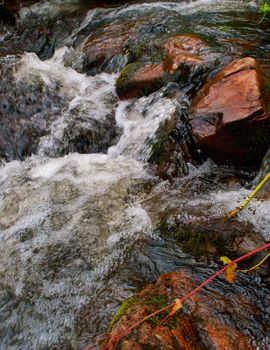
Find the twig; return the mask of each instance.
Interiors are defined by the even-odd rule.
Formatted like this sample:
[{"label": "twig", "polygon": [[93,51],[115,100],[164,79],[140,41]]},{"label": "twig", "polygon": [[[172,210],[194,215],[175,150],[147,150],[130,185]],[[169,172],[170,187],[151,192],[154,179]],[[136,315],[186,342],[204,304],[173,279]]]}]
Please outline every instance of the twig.
[{"label": "twig", "polygon": [[245,207],[250,201],[257,193],[265,184],[270,178],[270,171],[265,177],[259,184],[245,200],[241,205],[234,210],[228,214],[227,215],[228,218],[234,217],[236,215],[242,210],[245,208]]},{"label": "twig", "polygon": [[[188,299],[204,287],[214,279],[224,272],[231,266],[253,255],[266,249],[270,248],[270,243],[267,244],[256,249],[232,261],[221,269],[219,270],[201,284],[196,288],[190,292],[190,293],[183,297],[180,301],[182,303]],[[177,302],[174,302],[152,313],[128,328],[126,330],[123,334],[114,338],[105,346],[100,349],[101,350],[106,350],[110,348],[110,347],[130,333],[133,329],[137,327],[144,322],[156,315],[157,315],[166,310],[174,307],[176,303]]]}]

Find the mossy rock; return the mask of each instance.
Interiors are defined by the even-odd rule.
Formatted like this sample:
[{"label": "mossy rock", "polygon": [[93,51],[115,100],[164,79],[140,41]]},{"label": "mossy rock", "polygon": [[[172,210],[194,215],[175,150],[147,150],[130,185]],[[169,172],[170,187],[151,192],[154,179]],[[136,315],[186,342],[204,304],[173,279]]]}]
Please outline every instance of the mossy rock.
[{"label": "mossy rock", "polygon": [[203,228],[197,228],[177,227],[174,229],[169,228],[165,221],[161,221],[161,222],[157,229],[162,237],[167,240],[168,239],[173,239],[183,252],[191,255],[199,257],[204,256],[215,256],[224,254],[224,247],[226,247],[226,240],[220,235],[216,232],[208,230],[204,230]]},{"label": "mossy rock", "polygon": [[163,131],[161,131],[157,138],[153,141],[150,141],[149,144],[151,148],[151,156],[149,160],[152,163],[159,164],[165,161],[168,156],[167,151],[166,143],[169,139],[169,135],[167,132]]},{"label": "mossy rock", "polygon": [[[232,257],[236,255],[247,253],[251,246],[259,246],[264,244],[264,238],[256,230],[252,225],[243,222],[235,218],[229,221],[225,216],[211,217],[207,218],[200,214],[206,209],[197,207],[197,213],[193,212],[194,216],[192,217],[190,222],[183,223],[182,219],[178,220],[179,215],[184,215],[186,222],[188,219],[183,208],[178,212],[173,213],[163,218],[157,228],[157,232],[163,239],[172,241],[185,253],[194,257],[207,258],[216,258],[220,256],[225,255]],[[245,241],[249,243],[249,248],[244,244],[240,244]]]},{"label": "mossy rock", "polygon": [[[139,296],[137,295],[124,300],[119,309],[113,317],[111,322],[109,326],[109,332],[111,332],[113,328],[122,317],[124,315],[131,312],[131,308],[135,305],[140,305],[147,308],[153,312],[160,309],[164,308],[168,305],[168,301],[166,295],[162,294],[152,294],[145,296]],[[154,327],[156,327],[162,319],[167,316],[171,309],[168,309],[161,313],[152,317],[147,321]],[[170,320],[172,326],[174,325],[175,319]]]},{"label": "mossy rock", "polygon": [[122,302],[122,303],[119,309],[113,317],[109,326],[109,332],[111,332],[111,331],[114,326],[126,312],[130,307],[136,303],[138,303],[139,299],[136,297],[131,297]]},{"label": "mossy rock", "polygon": [[141,69],[149,65],[152,65],[152,63],[139,61],[139,62],[130,63],[122,70],[116,82],[116,91],[120,98],[124,99],[145,96],[147,96],[164,86],[171,82],[179,83],[183,79],[183,75],[180,71],[175,71],[172,75],[168,72],[164,72],[161,77],[157,78],[141,80],[137,80],[133,79],[136,73]]},{"label": "mossy rock", "polygon": [[134,62],[125,66],[120,73],[120,74],[116,81],[116,91],[117,93],[120,97],[128,93],[132,87],[130,82],[132,78],[136,71],[142,67],[143,67],[143,63],[141,62]]}]

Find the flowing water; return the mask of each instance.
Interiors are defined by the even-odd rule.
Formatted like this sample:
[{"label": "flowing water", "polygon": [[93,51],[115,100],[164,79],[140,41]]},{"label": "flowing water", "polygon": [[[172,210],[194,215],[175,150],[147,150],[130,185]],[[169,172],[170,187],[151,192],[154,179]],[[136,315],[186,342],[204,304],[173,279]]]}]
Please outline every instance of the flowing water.
[{"label": "flowing water", "polygon": [[[203,227],[211,233],[222,230],[245,230],[248,226],[251,233],[244,245],[249,246],[270,240],[269,226],[270,220],[269,201],[254,200],[246,211],[240,214],[237,226],[230,229],[222,218],[248,195],[249,191],[241,187],[241,181],[251,180],[251,175],[234,169],[217,167],[209,160],[201,165],[195,159],[192,163],[187,125],[183,120],[189,101],[187,96],[174,94],[178,87],[172,84],[149,96],[120,102],[115,91],[115,82],[118,72],[130,60],[126,53],[106,62],[101,68],[91,68],[86,76],[80,69],[83,53],[80,46],[88,37],[105,36],[109,27],[129,22],[130,29],[138,34],[141,42],[165,33],[192,32],[215,44],[216,52],[222,52],[221,66],[230,59],[247,55],[256,56],[265,71],[269,73],[270,31],[266,24],[258,25],[259,16],[254,2],[202,0],[187,2],[147,2],[133,1],[128,5],[120,2],[109,8],[110,4],[104,2],[104,8],[93,8],[81,1],[50,0],[21,9],[16,29],[8,23],[3,24],[0,33],[0,64],[1,70],[0,99],[0,157],[2,161],[0,172],[0,350],[49,349],[81,349],[87,344],[95,347],[97,336],[106,331],[111,317],[122,301],[165,272],[172,271],[183,266],[194,266],[202,278],[209,273],[206,267],[184,252],[171,235],[167,235],[159,229],[161,221],[166,223],[168,232],[175,225],[183,229]],[[270,300],[266,297],[269,286],[269,276],[262,282],[259,276],[242,278],[235,288],[251,294],[257,289],[258,310],[265,315],[255,323],[256,333],[246,327],[250,338],[258,349],[269,349],[269,315]],[[181,141],[173,166],[167,168],[167,177],[158,177],[152,160],[157,140],[171,130],[177,131]],[[43,32],[35,39],[37,26],[46,28],[48,24],[52,25],[52,42],[44,42]],[[262,173],[270,161],[267,157]],[[250,316],[243,314],[243,321]]]}]

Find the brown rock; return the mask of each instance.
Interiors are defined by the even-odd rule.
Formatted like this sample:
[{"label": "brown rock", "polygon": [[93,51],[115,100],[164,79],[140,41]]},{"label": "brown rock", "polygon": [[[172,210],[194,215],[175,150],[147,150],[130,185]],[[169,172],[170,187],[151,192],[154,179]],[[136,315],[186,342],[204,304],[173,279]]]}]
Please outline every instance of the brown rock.
[{"label": "brown rock", "polygon": [[102,70],[110,72],[110,61],[114,59],[116,60],[118,56],[124,56],[126,52],[126,47],[131,40],[135,40],[136,36],[135,27],[135,22],[126,22],[119,24],[111,23],[106,26],[101,28],[92,34],[75,49],[75,53],[71,54],[66,60],[65,64],[70,65],[79,72],[83,72],[89,74],[95,73],[98,71]]},{"label": "brown rock", "polygon": [[164,42],[164,48],[166,52],[166,57],[164,61],[164,66],[165,70],[178,69],[182,64],[186,64],[197,65],[204,64],[212,60],[216,57],[211,51],[209,46],[203,41],[199,38],[193,35],[180,35],[171,37]]},{"label": "brown rock", "polygon": [[126,334],[122,339],[108,349],[125,350],[138,349],[142,350],[151,349],[174,350],[178,349],[189,350],[204,350],[208,349],[223,350],[254,350],[259,343],[259,336],[251,342],[251,338],[248,334],[253,334],[254,318],[256,317],[262,322],[255,331],[261,332],[267,325],[267,317],[263,317],[265,308],[259,309],[255,299],[259,296],[253,292],[254,286],[249,286],[246,294],[238,288],[228,284],[221,277],[215,286],[203,289],[185,302],[181,310],[157,328],[158,323],[165,318],[168,312],[164,312],[142,323],[127,334],[127,330],[130,327],[151,313],[173,302],[176,296],[180,298],[187,294],[202,282],[197,271],[192,268],[184,267],[178,272],[167,273],[160,276],[156,283],[150,285],[137,295],[134,304],[124,312],[111,331],[110,339],[116,339],[121,335]]},{"label": "brown rock", "polygon": [[269,145],[270,135],[270,121],[267,115],[264,100],[261,92],[262,88],[259,66],[253,58],[248,57],[232,62],[223,69],[198,92],[193,101],[190,113],[189,120],[192,127],[192,132],[196,142],[202,149],[208,155],[218,164],[225,164],[241,166],[258,166]]},{"label": "brown rock", "polygon": [[[202,74],[209,69],[209,62],[211,62],[217,57],[208,45],[200,39],[191,35],[179,35],[168,38],[162,42],[156,42],[150,55],[150,62],[147,56],[146,64],[142,57],[141,61],[134,62],[125,67],[118,78],[116,86],[118,95],[123,99],[148,95],[153,92],[156,91],[169,82],[180,82],[184,85],[192,80],[192,76],[195,70],[197,75]],[[164,59],[161,58],[163,55]]]},{"label": "brown rock", "polygon": [[121,72],[116,82],[116,89],[117,93],[121,99],[125,99],[138,97],[148,95],[153,92],[161,88],[164,84],[172,79],[169,73],[166,73],[163,68],[163,64],[159,63],[151,64],[152,63],[143,64],[139,62],[133,62],[135,63],[128,64]]},{"label": "brown rock", "polygon": [[164,71],[162,64],[150,64],[143,67],[136,72],[135,73],[133,77],[134,82],[138,83],[142,83],[147,84],[151,83],[157,79],[158,79],[162,78],[165,72]]}]

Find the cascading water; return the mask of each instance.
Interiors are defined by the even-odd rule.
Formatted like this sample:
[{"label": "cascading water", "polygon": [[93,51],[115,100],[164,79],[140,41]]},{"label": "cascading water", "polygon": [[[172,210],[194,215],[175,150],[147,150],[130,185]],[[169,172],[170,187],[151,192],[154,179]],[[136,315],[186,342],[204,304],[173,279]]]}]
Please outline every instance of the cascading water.
[{"label": "cascading water", "polygon": [[[203,277],[204,272],[199,263],[188,255],[175,243],[173,235],[169,237],[159,230],[161,221],[166,222],[168,232],[175,226],[195,228],[199,224],[214,232],[219,220],[249,193],[236,182],[231,185],[228,179],[235,178],[236,170],[218,168],[209,161],[199,166],[190,163],[183,148],[179,145],[177,157],[177,177],[167,176],[164,181],[156,175],[155,167],[151,162],[157,142],[164,133],[169,133],[178,125],[185,145],[188,133],[185,123],[178,123],[188,100],[187,95],[168,97],[168,93],[174,86],[165,87],[149,96],[120,102],[115,91],[115,82],[118,71],[128,59],[126,54],[102,67],[106,72],[94,74],[100,69],[92,68],[90,77],[76,71],[83,56],[80,45],[88,35],[104,35],[101,28],[127,20],[141,33],[142,41],[164,31],[174,32],[175,25],[194,27],[194,31],[210,37],[222,36],[225,49],[234,33],[227,33],[222,22],[240,21],[237,15],[225,12],[228,2],[202,1],[180,2],[124,5],[113,9],[93,9],[73,20],[69,34],[61,33],[54,46],[29,44],[20,43],[20,48],[36,52],[12,52],[15,43],[21,40],[8,25],[0,34],[0,43],[4,43],[0,55],[1,74],[0,129],[1,164],[0,173],[0,350],[31,349],[81,349],[87,344],[95,347],[97,336],[106,331],[112,315],[117,309],[121,301],[164,272],[172,271],[184,265],[197,267]],[[238,230],[252,227],[250,237],[242,244],[250,245],[270,239],[268,227],[270,222],[269,201],[256,201],[250,204],[250,209],[240,214]],[[46,17],[56,19],[64,7],[70,16],[83,5],[78,1],[52,1],[38,3],[31,7],[21,9],[21,23],[26,27],[28,22]],[[257,349],[266,349],[270,346],[267,326],[267,317],[257,322],[257,335],[246,329]],[[251,293],[254,288],[262,289],[257,295],[260,311],[270,306],[264,299],[267,290],[256,277],[244,277],[245,290],[239,283],[236,287]],[[260,39],[269,54],[270,50],[265,38],[270,32],[263,33],[254,28],[253,35]],[[229,53],[234,57],[243,52],[244,46],[240,39]],[[254,4],[248,1],[230,1],[230,6],[240,9]],[[243,40],[251,34],[247,27],[238,29]],[[266,53],[261,56],[261,63],[267,69]],[[259,49],[253,44],[247,50],[257,53]],[[229,230],[223,221],[218,229]]]}]

